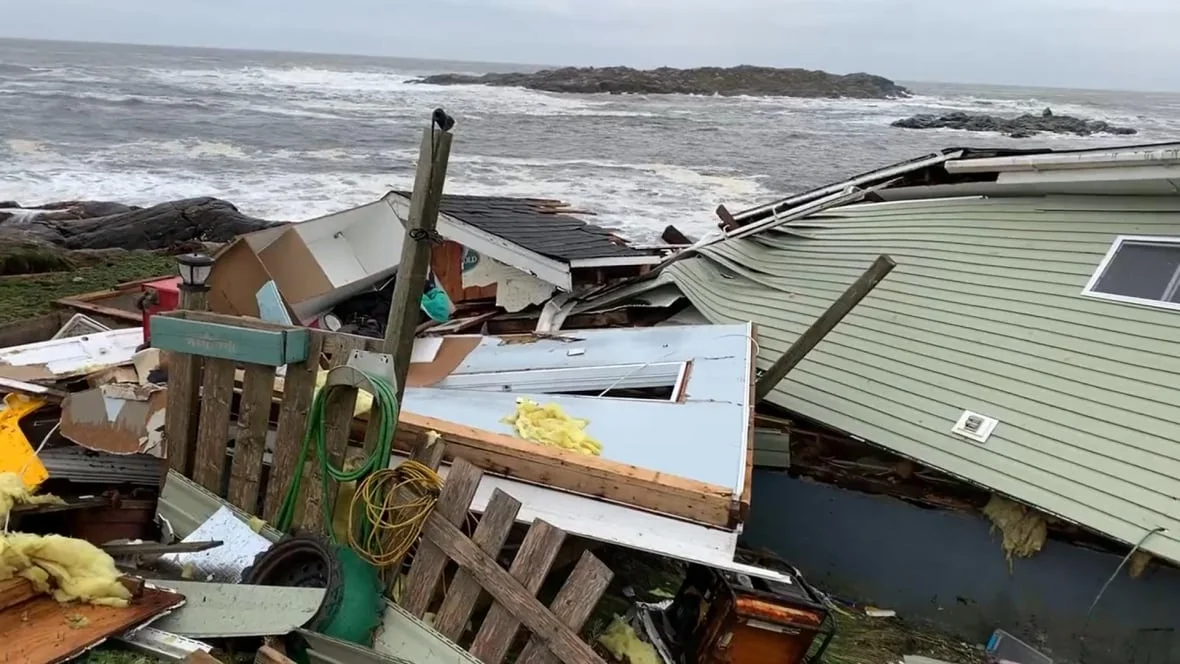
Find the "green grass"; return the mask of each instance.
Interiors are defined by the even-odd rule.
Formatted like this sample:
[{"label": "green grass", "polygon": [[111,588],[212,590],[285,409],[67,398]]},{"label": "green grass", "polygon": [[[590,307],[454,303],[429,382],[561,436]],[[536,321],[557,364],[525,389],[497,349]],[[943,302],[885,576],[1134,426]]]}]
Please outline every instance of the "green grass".
[{"label": "green grass", "polygon": [[898,618],[876,618],[854,613],[856,609],[849,609],[847,613],[836,612],[837,631],[835,637],[824,655],[824,664],[891,664],[902,661],[905,655],[920,655],[942,660],[954,664],[986,664],[987,660],[981,648],[931,630],[921,628]]},{"label": "green grass", "polygon": [[0,324],[28,319],[51,312],[55,300],[68,296],[107,289],[124,282],[172,274],[176,269],[175,257],[166,255],[138,251],[134,252],[121,252],[104,257],[91,256],[92,264],[67,270],[0,277]]}]

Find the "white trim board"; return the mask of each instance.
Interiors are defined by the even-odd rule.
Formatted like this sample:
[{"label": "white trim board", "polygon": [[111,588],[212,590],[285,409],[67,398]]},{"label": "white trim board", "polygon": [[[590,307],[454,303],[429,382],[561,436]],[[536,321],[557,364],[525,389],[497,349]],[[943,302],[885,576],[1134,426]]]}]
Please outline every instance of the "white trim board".
[{"label": "white trim board", "polygon": [[[471,510],[482,514],[496,489],[500,489],[522,503],[516,521],[527,524],[540,519],[573,535],[688,562],[696,563],[783,583],[793,583],[790,575],[733,561],[739,532],[722,530],[590,497],[497,476],[485,472],[471,504]],[[395,467],[405,460],[405,456],[393,455],[390,467]],[[451,467],[443,465],[438,472],[445,479]]]},{"label": "white trim board", "polygon": [[584,268],[616,267],[629,266],[655,265],[663,261],[663,257],[658,255],[640,255],[636,256],[626,256],[593,258],[575,259],[570,261],[570,267],[575,269]]},{"label": "white trim board", "polygon": [[[567,292],[572,291],[572,279],[569,265],[547,257],[441,212],[438,217],[438,231],[442,236],[476,252],[534,276]],[[399,219],[409,217],[409,201],[402,195],[392,192],[384,197]]]},{"label": "white trim board", "polygon": [[1082,290],[1082,295],[1095,298],[1162,309],[1180,310],[1180,303],[1121,295],[1093,290],[1105,273],[1117,252],[1126,242],[1147,244],[1172,245],[1180,250],[1180,237],[1173,236],[1127,235],[1120,235],[1115,237],[1110,246]]}]

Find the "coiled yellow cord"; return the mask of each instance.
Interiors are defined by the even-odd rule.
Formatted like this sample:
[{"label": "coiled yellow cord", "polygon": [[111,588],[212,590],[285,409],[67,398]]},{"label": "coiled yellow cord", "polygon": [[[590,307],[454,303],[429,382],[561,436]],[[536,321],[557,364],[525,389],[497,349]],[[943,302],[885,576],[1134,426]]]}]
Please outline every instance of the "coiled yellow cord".
[{"label": "coiled yellow cord", "polygon": [[[348,538],[350,547],[363,559],[382,570],[402,561],[418,539],[426,521],[436,505],[443,481],[436,471],[418,461],[408,460],[391,469],[382,469],[372,472],[360,482],[350,504]],[[399,494],[418,495],[414,500],[399,501]],[[364,529],[360,524],[369,524]],[[396,575],[398,570],[389,570]]]}]

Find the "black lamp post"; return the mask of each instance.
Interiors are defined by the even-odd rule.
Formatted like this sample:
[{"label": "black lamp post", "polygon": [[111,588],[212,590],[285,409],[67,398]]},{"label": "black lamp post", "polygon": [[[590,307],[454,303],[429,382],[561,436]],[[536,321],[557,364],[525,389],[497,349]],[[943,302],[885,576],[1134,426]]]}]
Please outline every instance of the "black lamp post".
[{"label": "black lamp post", "polygon": [[190,253],[177,256],[178,270],[181,279],[179,308],[187,310],[206,310],[208,306],[208,297],[209,287],[207,282],[212,270],[214,262],[211,257],[203,253]]}]

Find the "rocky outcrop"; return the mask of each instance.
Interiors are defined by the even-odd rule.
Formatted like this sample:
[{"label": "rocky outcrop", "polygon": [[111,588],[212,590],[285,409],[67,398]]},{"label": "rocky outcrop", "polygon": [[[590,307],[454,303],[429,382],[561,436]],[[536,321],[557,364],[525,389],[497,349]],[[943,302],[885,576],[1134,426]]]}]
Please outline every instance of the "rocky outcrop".
[{"label": "rocky outcrop", "polygon": [[1070,116],[1053,114],[1051,109],[1046,109],[1039,115],[1026,114],[1013,118],[1007,118],[983,114],[974,114],[963,112],[955,112],[942,115],[921,114],[895,121],[891,126],[912,129],[931,129],[946,128],[977,132],[996,132],[1015,138],[1025,138],[1041,133],[1070,134],[1084,136],[1096,134],[1131,135],[1138,133],[1136,129],[1116,126],[1100,120],[1089,120]]},{"label": "rocky outcrop", "polygon": [[583,68],[570,67],[527,73],[493,73],[481,75],[443,74],[416,79],[418,83],[440,85],[482,85],[525,88],[557,93],[668,94],[775,96],[820,98],[893,98],[910,96],[908,89],[882,77],[863,73],[840,75],[804,69],[739,66],[728,68],[710,67],[687,69],[663,68],[648,70],[640,70],[627,67]]}]

